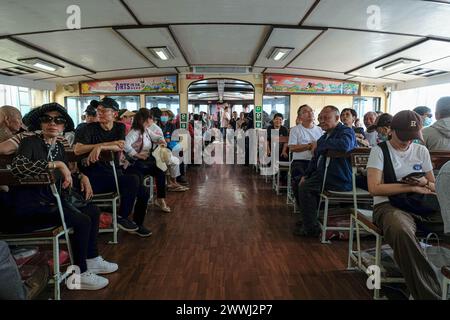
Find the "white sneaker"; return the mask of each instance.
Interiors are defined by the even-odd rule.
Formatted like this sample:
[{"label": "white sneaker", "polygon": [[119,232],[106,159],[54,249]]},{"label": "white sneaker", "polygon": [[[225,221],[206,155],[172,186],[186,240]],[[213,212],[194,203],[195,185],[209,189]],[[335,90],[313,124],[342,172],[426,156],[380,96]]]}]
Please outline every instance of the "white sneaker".
[{"label": "white sneaker", "polygon": [[78,289],[81,290],[97,290],[101,289],[105,287],[109,284],[109,280],[103,277],[97,275],[89,271],[86,271],[80,275],[80,285]]},{"label": "white sneaker", "polygon": [[98,257],[91,259],[86,259],[87,266],[88,270],[89,271],[95,274],[106,274],[114,272],[118,270],[118,266],[116,263],[112,263],[107,261],[102,258],[102,256],[98,256]]}]

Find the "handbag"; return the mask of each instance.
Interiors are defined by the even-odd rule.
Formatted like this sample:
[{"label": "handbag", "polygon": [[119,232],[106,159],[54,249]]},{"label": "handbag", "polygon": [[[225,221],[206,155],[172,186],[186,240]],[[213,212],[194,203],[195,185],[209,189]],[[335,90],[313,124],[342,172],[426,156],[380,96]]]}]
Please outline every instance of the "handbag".
[{"label": "handbag", "polygon": [[63,207],[67,207],[76,212],[88,206],[91,202],[90,200],[86,200],[81,191],[81,187],[79,179],[73,179],[73,184],[72,188],[68,189],[61,189],[61,199]]},{"label": "handbag", "polygon": [[[408,193],[403,193],[389,196],[389,200],[392,206],[407,212],[419,215],[427,215],[436,212],[440,212],[440,206],[436,195],[432,194],[422,194],[412,192]],[[384,176],[384,183],[390,184],[393,183],[400,183],[397,179],[392,163],[391,157],[388,149],[387,142],[383,142],[377,145],[382,149],[384,160],[383,172]]]},{"label": "handbag", "polygon": [[[141,171],[146,172],[147,172],[156,166],[156,161],[153,155],[151,149],[149,152],[149,156],[146,160],[138,159],[132,157],[125,153],[125,156],[130,165],[136,168]],[[132,144],[132,148],[138,153],[142,152],[144,144],[144,139],[143,134],[140,134],[137,140]],[[148,134],[147,131],[146,134]]]},{"label": "handbag", "polygon": [[80,209],[85,208],[89,203],[89,201],[84,198],[83,195],[78,192],[72,188],[68,190],[63,191],[62,195],[62,199],[65,204],[69,204],[70,206],[74,206],[75,208]]}]

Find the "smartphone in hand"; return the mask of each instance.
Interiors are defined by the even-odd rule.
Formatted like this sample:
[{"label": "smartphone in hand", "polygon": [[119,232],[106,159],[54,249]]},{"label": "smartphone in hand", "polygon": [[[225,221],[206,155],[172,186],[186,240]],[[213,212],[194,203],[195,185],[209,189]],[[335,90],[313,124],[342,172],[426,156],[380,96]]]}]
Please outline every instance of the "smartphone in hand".
[{"label": "smartphone in hand", "polygon": [[420,178],[425,176],[427,174],[424,172],[413,172],[402,178],[402,181],[411,180],[419,180]]}]

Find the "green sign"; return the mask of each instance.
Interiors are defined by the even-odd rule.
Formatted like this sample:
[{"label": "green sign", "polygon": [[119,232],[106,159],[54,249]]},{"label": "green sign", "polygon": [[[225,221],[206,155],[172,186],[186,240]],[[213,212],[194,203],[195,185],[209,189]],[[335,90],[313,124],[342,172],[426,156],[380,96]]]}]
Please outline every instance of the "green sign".
[{"label": "green sign", "polygon": [[262,128],[262,123],[260,122],[256,122],[256,128]]},{"label": "green sign", "polygon": [[187,129],[187,123],[181,123],[180,126],[181,124],[181,129]]},{"label": "green sign", "polygon": [[262,114],[260,113],[256,113],[256,121],[261,121],[262,118]]},{"label": "green sign", "polygon": [[255,112],[260,113],[262,112],[262,107],[260,106],[256,106],[255,108]]},{"label": "green sign", "polygon": [[181,114],[180,118],[181,122],[187,122],[187,113],[181,113]]}]

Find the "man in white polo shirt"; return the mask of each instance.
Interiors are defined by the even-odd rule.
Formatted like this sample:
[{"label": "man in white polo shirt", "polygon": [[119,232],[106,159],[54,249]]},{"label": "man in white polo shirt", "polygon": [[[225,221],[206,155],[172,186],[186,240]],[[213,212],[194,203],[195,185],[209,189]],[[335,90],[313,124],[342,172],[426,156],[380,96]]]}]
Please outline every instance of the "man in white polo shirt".
[{"label": "man in white polo shirt", "polygon": [[306,169],[307,169],[317,144],[316,142],[323,134],[323,130],[314,124],[314,110],[309,106],[305,104],[298,108],[297,115],[297,120],[299,124],[290,130],[288,145],[289,149],[293,153],[291,169],[292,184],[297,203],[298,203],[298,186],[302,176],[304,176]]}]

